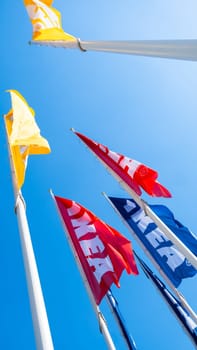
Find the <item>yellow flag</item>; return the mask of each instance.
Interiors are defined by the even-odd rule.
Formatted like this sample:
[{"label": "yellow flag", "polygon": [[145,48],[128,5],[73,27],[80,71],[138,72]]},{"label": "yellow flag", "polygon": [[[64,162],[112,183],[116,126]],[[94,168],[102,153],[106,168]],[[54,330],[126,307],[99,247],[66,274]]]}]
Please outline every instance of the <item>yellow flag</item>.
[{"label": "yellow flag", "polygon": [[61,21],[61,16],[60,12],[55,9],[51,7],[53,0],[24,0],[25,5],[33,27],[33,40],[38,41],[63,41],[76,42],[77,39],[73,36],[64,32],[62,28]]},{"label": "yellow flag", "polygon": [[28,155],[35,154],[45,154],[50,153],[50,147],[46,139],[45,139],[40,135],[40,131],[35,121],[33,109],[29,107],[27,103],[20,93],[14,90],[9,90],[11,95],[12,107],[11,111],[5,116],[5,122],[13,165],[15,176],[17,189],[19,190],[22,186],[24,181],[25,176],[25,172]]}]

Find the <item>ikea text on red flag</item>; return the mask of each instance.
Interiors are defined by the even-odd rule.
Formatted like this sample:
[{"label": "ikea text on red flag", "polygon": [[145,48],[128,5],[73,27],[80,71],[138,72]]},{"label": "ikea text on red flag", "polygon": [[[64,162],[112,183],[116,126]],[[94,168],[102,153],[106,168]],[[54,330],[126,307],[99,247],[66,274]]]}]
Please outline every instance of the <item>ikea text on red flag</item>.
[{"label": "ikea text on red flag", "polygon": [[99,304],[113,283],[115,283],[119,288],[119,279],[124,269],[129,273],[138,274],[138,273],[133,254],[130,241],[128,240],[117,231],[99,219],[91,212],[74,201],[55,196],[56,202],[68,234],[86,277],[96,303]]},{"label": "ikea text on red flag", "polygon": [[115,152],[111,151],[107,147],[92,140],[79,132],[74,132],[96,155],[109,169],[113,173],[122,181],[127,185],[140,196],[142,193],[141,188],[149,194],[149,195],[157,197],[171,197],[170,192],[162,185],[157,181],[158,173],[154,170],[137,161]]}]

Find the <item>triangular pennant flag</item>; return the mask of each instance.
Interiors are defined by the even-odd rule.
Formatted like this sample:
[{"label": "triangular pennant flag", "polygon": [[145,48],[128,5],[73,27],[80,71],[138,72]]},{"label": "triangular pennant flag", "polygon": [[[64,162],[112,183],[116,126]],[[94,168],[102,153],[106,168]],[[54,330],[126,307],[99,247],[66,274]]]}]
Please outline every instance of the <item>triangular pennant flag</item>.
[{"label": "triangular pennant flag", "polygon": [[97,304],[99,304],[109,289],[112,283],[115,283],[119,288],[119,279],[124,269],[129,273],[138,274],[138,273],[133,254],[130,241],[128,240],[117,231],[102,221],[90,211],[74,201],[55,196],[55,199],[70,240],[71,240],[74,251],[77,255],[93,295]]},{"label": "triangular pennant flag", "polygon": [[28,155],[37,154],[45,154],[50,153],[50,148],[47,140],[40,135],[40,131],[35,121],[33,109],[29,107],[27,103],[20,93],[15,90],[9,90],[11,95],[12,105],[12,109],[5,117],[6,130],[7,132],[14,169],[16,182],[16,185],[19,190],[23,184],[25,176],[25,172]]},{"label": "triangular pennant flag", "polygon": [[33,28],[33,41],[66,41],[76,43],[77,39],[73,36],[68,34],[63,31],[61,23],[61,16],[60,12],[55,9],[51,7],[53,0],[24,0],[24,3],[31,21]]},{"label": "triangular pennant flag", "polygon": [[120,181],[122,181],[139,195],[143,194],[142,193],[141,188],[143,188],[149,195],[159,197],[171,197],[170,192],[162,185],[158,182],[156,180],[159,174],[154,170],[135,160],[129,158],[123,155],[110,150],[105,146],[94,141],[79,132],[73,131],[96,155],[108,168]]}]

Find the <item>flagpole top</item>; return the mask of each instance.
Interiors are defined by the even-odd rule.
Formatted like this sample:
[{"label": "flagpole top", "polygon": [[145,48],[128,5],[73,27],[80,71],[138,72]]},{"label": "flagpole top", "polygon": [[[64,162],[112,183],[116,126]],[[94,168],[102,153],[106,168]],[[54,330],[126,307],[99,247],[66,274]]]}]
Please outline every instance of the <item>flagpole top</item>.
[{"label": "flagpole top", "polygon": [[54,194],[52,190],[53,189],[50,189],[48,190],[52,198],[54,198]]},{"label": "flagpole top", "polygon": [[72,127],[71,126],[70,131],[72,131],[74,133],[77,131]]}]

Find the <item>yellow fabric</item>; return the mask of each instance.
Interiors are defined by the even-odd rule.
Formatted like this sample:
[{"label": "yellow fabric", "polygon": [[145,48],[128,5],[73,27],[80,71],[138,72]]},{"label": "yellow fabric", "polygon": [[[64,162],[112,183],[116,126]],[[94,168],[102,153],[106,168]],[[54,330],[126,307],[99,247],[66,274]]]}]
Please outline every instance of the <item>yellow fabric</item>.
[{"label": "yellow fabric", "polygon": [[[24,151],[18,146],[10,146],[10,151],[12,160],[14,175],[15,173],[15,180],[16,186],[18,190],[22,187],[24,181],[26,164],[26,157],[22,151]],[[7,131],[8,139],[9,141],[9,135],[11,134],[12,126],[12,111],[11,111],[6,115],[5,119],[6,131]]]},{"label": "yellow fabric", "polygon": [[34,116],[34,111],[28,105],[24,98],[18,92],[14,90],[10,90],[11,97],[12,103],[12,110],[6,115],[5,119],[6,127],[11,154],[13,162],[14,171],[16,180],[16,184],[18,189],[19,190],[23,184],[25,176],[25,171],[28,155],[35,154],[46,154],[50,152],[50,147],[46,139],[45,139],[40,135],[40,131],[35,121]]},{"label": "yellow fabric", "polygon": [[69,34],[65,33],[62,29],[57,28],[53,28],[51,29],[46,29],[36,33],[33,36],[33,40],[38,41],[63,41],[76,42],[76,38]]},{"label": "yellow fabric", "polygon": [[57,41],[61,40],[62,41],[76,41],[75,37],[64,32],[62,28],[61,21],[61,16],[60,12],[50,6],[53,1],[49,0],[24,0],[25,5],[33,27],[33,40],[40,41]]},{"label": "yellow fabric", "polygon": [[[51,5],[53,2],[53,0],[41,0],[42,2],[48,6],[52,6]],[[34,0],[24,0],[24,2],[25,6],[30,4],[34,3]]]}]

